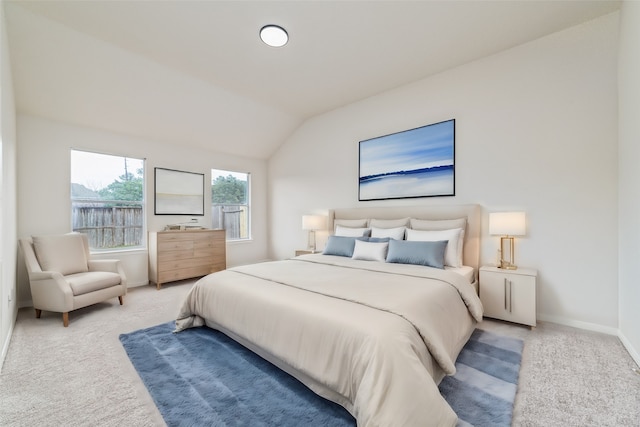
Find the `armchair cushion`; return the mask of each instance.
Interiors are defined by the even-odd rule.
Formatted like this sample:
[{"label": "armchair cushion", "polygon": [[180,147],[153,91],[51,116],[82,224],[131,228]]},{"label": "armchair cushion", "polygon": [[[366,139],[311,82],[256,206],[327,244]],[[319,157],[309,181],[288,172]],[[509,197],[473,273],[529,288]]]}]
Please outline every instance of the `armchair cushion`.
[{"label": "armchair cushion", "polygon": [[81,295],[117,285],[121,283],[121,277],[119,274],[111,272],[94,271],[92,272],[88,272],[78,273],[66,276],[65,279],[69,284],[72,290],[74,296]]},{"label": "armchair cushion", "polygon": [[33,244],[35,253],[41,268],[44,271],[54,271],[59,272],[64,275],[87,272],[88,270],[87,259],[81,234],[69,233],[71,234],[46,236],[33,236]]}]

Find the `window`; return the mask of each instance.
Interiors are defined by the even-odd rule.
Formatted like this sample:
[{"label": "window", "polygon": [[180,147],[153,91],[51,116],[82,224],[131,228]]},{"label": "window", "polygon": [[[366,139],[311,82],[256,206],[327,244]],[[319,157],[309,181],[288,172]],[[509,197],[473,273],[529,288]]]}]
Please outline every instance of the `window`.
[{"label": "window", "polygon": [[251,238],[250,229],[250,211],[249,207],[250,193],[250,174],[222,170],[212,169],[212,183],[211,187],[212,201],[212,228],[224,228],[226,231],[226,236],[227,240],[246,240]]},{"label": "window", "polygon": [[142,247],[144,232],[144,160],[75,150],[71,150],[71,190],[72,230],[88,234],[90,249],[95,250],[113,250],[137,248]]}]

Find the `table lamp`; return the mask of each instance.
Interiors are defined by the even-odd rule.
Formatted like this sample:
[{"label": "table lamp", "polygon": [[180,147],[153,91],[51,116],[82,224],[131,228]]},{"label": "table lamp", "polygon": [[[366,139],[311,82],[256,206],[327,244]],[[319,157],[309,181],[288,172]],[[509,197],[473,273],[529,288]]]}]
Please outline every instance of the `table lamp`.
[{"label": "table lamp", "polygon": [[315,234],[317,230],[321,230],[326,229],[326,217],[321,215],[303,215],[302,220],[302,228],[309,231],[308,240],[308,247],[314,254],[316,251],[316,238]]},{"label": "table lamp", "polygon": [[[489,220],[489,233],[492,235],[501,235],[500,248],[500,259],[498,268],[513,270],[518,269],[514,262],[514,236],[525,236],[526,224],[525,212],[498,212],[496,213],[490,213]],[[504,257],[508,249],[509,258]],[[506,244],[509,248],[504,248]]]}]

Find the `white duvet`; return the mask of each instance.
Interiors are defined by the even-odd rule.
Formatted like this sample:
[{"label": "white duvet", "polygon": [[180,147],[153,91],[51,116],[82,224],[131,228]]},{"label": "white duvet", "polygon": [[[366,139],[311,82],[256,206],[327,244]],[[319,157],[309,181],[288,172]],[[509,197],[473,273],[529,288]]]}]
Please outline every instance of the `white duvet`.
[{"label": "white duvet", "polygon": [[206,276],[197,282],[186,297],[176,321],[176,331],[205,324],[220,327],[279,360],[316,392],[342,405],[354,415],[359,426],[455,426],[457,418],[436,387],[443,375],[455,373],[455,360],[482,315],[482,306],[471,284],[459,274],[427,267],[352,260],[347,258],[314,254],[288,260],[263,263],[233,268]]}]

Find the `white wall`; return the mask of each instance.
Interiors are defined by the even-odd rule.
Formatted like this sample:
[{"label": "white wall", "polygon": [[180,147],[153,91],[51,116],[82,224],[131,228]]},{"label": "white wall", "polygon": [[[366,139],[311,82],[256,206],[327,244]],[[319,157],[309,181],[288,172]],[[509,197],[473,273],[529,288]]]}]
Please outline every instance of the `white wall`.
[{"label": "white wall", "polygon": [[637,116],[640,109],[640,44],[640,3],[627,1],[623,3],[621,11],[619,78],[619,251],[620,255],[619,268],[619,323],[621,339],[635,359],[640,365],[640,312],[638,308],[640,303],[640,283],[637,272],[638,262],[640,258],[640,170],[638,170],[638,161],[640,157],[640,121]]},{"label": "white wall", "polygon": [[[205,174],[205,183],[211,183],[210,169],[215,168],[251,173],[251,213],[253,237],[252,241],[227,244],[227,264],[232,266],[261,260],[267,258],[267,208],[266,161],[229,155],[198,149],[165,144],[161,142],[72,125],[26,115],[18,115],[18,236],[69,232],[71,224],[70,187],[70,149],[77,149],[146,159],[146,219],[148,230],[153,231],[162,230],[166,224],[189,221],[193,216],[155,216],[153,210],[153,167],[162,167]],[[148,263],[146,250],[137,251],[116,253],[116,257],[122,260],[130,287],[148,283]],[[24,265],[20,264],[18,270],[18,299],[21,306],[30,304],[30,293]],[[205,217],[200,217],[200,223],[206,226],[211,225],[210,192],[205,190]],[[115,257],[111,253],[103,256]]]},{"label": "white wall", "polygon": [[[614,13],[590,22],[313,118],[298,129],[269,161],[269,193],[272,253],[277,259],[292,256],[295,249],[305,247],[306,235],[301,229],[301,215],[334,207],[355,207],[361,205],[412,205],[480,203],[484,208],[482,263],[494,263],[498,240],[487,233],[487,212],[521,208],[528,214],[528,236],[517,240],[516,264],[539,269],[538,318],[612,332],[618,328],[617,217],[617,70],[618,14]],[[367,202],[357,202],[358,141],[443,120],[456,118],[456,197]]]},{"label": "white wall", "polygon": [[75,30],[54,20],[30,12],[22,2],[4,2],[6,6],[8,32],[10,36],[14,82],[19,112],[131,135],[144,136],[155,141],[170,141],[204,148],[217,147],[216,151],[243,155],[247,153],[256,158],[266,158],[277,144],[298,125],[299,120],[285,113],[159,63],[137,54]]},{"label": "white wall", "polygon": [[16,250],[16,141],[15,106],[7,36],[5,24],[4,5],[0,6],[0,234],[2,238],[0,246],[0,369],[6,355],[17,313],[15,278]]}]

